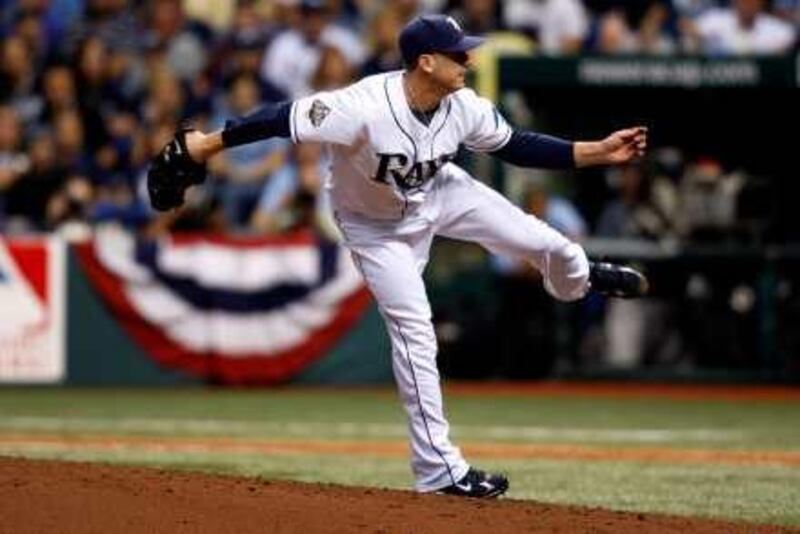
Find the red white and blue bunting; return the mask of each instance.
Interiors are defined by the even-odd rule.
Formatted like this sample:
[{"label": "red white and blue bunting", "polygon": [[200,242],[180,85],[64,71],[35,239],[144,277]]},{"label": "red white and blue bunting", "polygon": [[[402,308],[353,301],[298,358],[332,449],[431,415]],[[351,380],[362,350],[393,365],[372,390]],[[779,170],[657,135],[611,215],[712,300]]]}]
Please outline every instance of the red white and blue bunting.
[{"label": "red white and blue bunting", "polygon": [[93,241],[77,246],[77,252],[88,277],[127,332],[159,363],[216,382],[235,384],[264,384],[286,381],[316,360],[324,356],[359,319],[369,303],[368,293],[348,253],[336,244],[318,239],[307,233],[275,238],[240,238],[204,234],[176,235],[157,241],[141,240],[115,229],[98,232]]}]

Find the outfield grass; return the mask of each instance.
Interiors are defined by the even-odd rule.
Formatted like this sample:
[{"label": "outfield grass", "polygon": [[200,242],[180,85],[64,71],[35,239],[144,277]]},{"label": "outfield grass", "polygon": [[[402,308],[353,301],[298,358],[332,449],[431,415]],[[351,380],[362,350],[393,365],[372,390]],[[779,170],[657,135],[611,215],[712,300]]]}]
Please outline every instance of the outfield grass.
[{"label": "outfield grass", "polygon": [[[111,449],[69,445],[69,440],[81,436],[130,436],[160,439],[212,437],[268,443],[272,440],[290,441],[403,443],[406,423],[393,391],[213,390],[186,389],[176,390],[81,390],[0,388],[0,454],[141,464],[288,479],[408,488],[412,481],[403,455],[287,453],[274,454],[204,450],[178,451],[141,448],[130,444]],[[695,401],[658,398],[626,399],[553,396],[514,396],[488,397],[447,395],[447,408],[458,443],[547,444],[614,450],[641,449],[800,452],[800,401]],[[648,511],[738,519],[800,526],[800,465],[654,461],[551,459],[483,456],[476,465],[508,471],[512,482],[512,498],[601,506],[621,510]],[[35,441],[37,435],[49,440]]]}]

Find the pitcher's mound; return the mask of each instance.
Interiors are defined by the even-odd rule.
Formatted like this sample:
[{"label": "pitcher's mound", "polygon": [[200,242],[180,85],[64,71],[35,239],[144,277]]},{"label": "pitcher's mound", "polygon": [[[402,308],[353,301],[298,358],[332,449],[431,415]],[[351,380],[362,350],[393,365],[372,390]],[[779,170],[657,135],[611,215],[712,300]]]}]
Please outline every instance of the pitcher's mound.
[{"label": "pitcher's mound", "polygon": [[700,519],[618,512],[515,500],[483,501],[399,491],[266,480],[85,463],[0,458],[0,533],[52,532],[69,533],[185,532],[232,533],[324,532],[415,533],[475,532],[480,533],[555,532],[577,532],[584,531],[618,533],[667,532],[779,532],[783,529]]}]

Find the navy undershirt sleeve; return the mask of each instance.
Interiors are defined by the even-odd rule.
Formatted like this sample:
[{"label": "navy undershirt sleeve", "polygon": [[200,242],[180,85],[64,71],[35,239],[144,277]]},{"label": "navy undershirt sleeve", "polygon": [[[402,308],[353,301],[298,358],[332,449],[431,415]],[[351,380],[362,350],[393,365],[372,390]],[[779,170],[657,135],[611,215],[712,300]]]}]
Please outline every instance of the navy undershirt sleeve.
[{"label": "navy undershirt sleeve", "polygon": [[257,110],[243,117],[226,121],[222,134],[223,143],[225,147],[233,147],[275,137],[290,137],[290,114],[292,102],[283,102],[276,104],[265,104]]},{"label": "navy undershirt sleeve", "polygon": [[569,169],[575,166],[573,151],[573,143],[559,138],[533,132],[514,130],[508,142],[501,148],[491,154],[506,162],[523,167],[532,167],[548,169]]}]

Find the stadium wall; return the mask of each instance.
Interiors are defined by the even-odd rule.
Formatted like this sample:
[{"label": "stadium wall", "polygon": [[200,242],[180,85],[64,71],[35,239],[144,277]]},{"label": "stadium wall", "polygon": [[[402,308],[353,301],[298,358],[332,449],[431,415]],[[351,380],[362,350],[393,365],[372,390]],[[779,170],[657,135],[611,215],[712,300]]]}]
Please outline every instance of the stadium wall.
[{"label": "stadium wall", "polygon": [[[391,380],[390,351],[377,310],[360,284],[349,299],[348,317],[324,328],[324,343],[312,339],[313,351],[280,367],[280,375],[259,374],[259,368],[269,368],[273,363],[265,353],[249,359],[249,363],[239,375],[214,372],[214,367],[224,368],[221,353],[209,351],[208,369],[187,367],[186,361],[203,361],[203,354],[193,360],[176,360],[174,365],[159,359],[131,326],[131,321],[140,320],[117,307],[103,290],[103,282],[86,261],[87,252],[95,241],[68,245],[54,237],[6,238],[1,241],[3,254],[0,276],[4,298],[0,310],[7,319],[0,333],[2,349],[0,356],[0,384],[61,384],[87,386],[149,386],[209,384],[274,385],[286,383],[323,384],[385,383]],[[49,342],[52,351],[33,342]],[[305,306],[310,315],[319,312],[312,307]],[[300,237],[313,251],[316,245]]]}]

